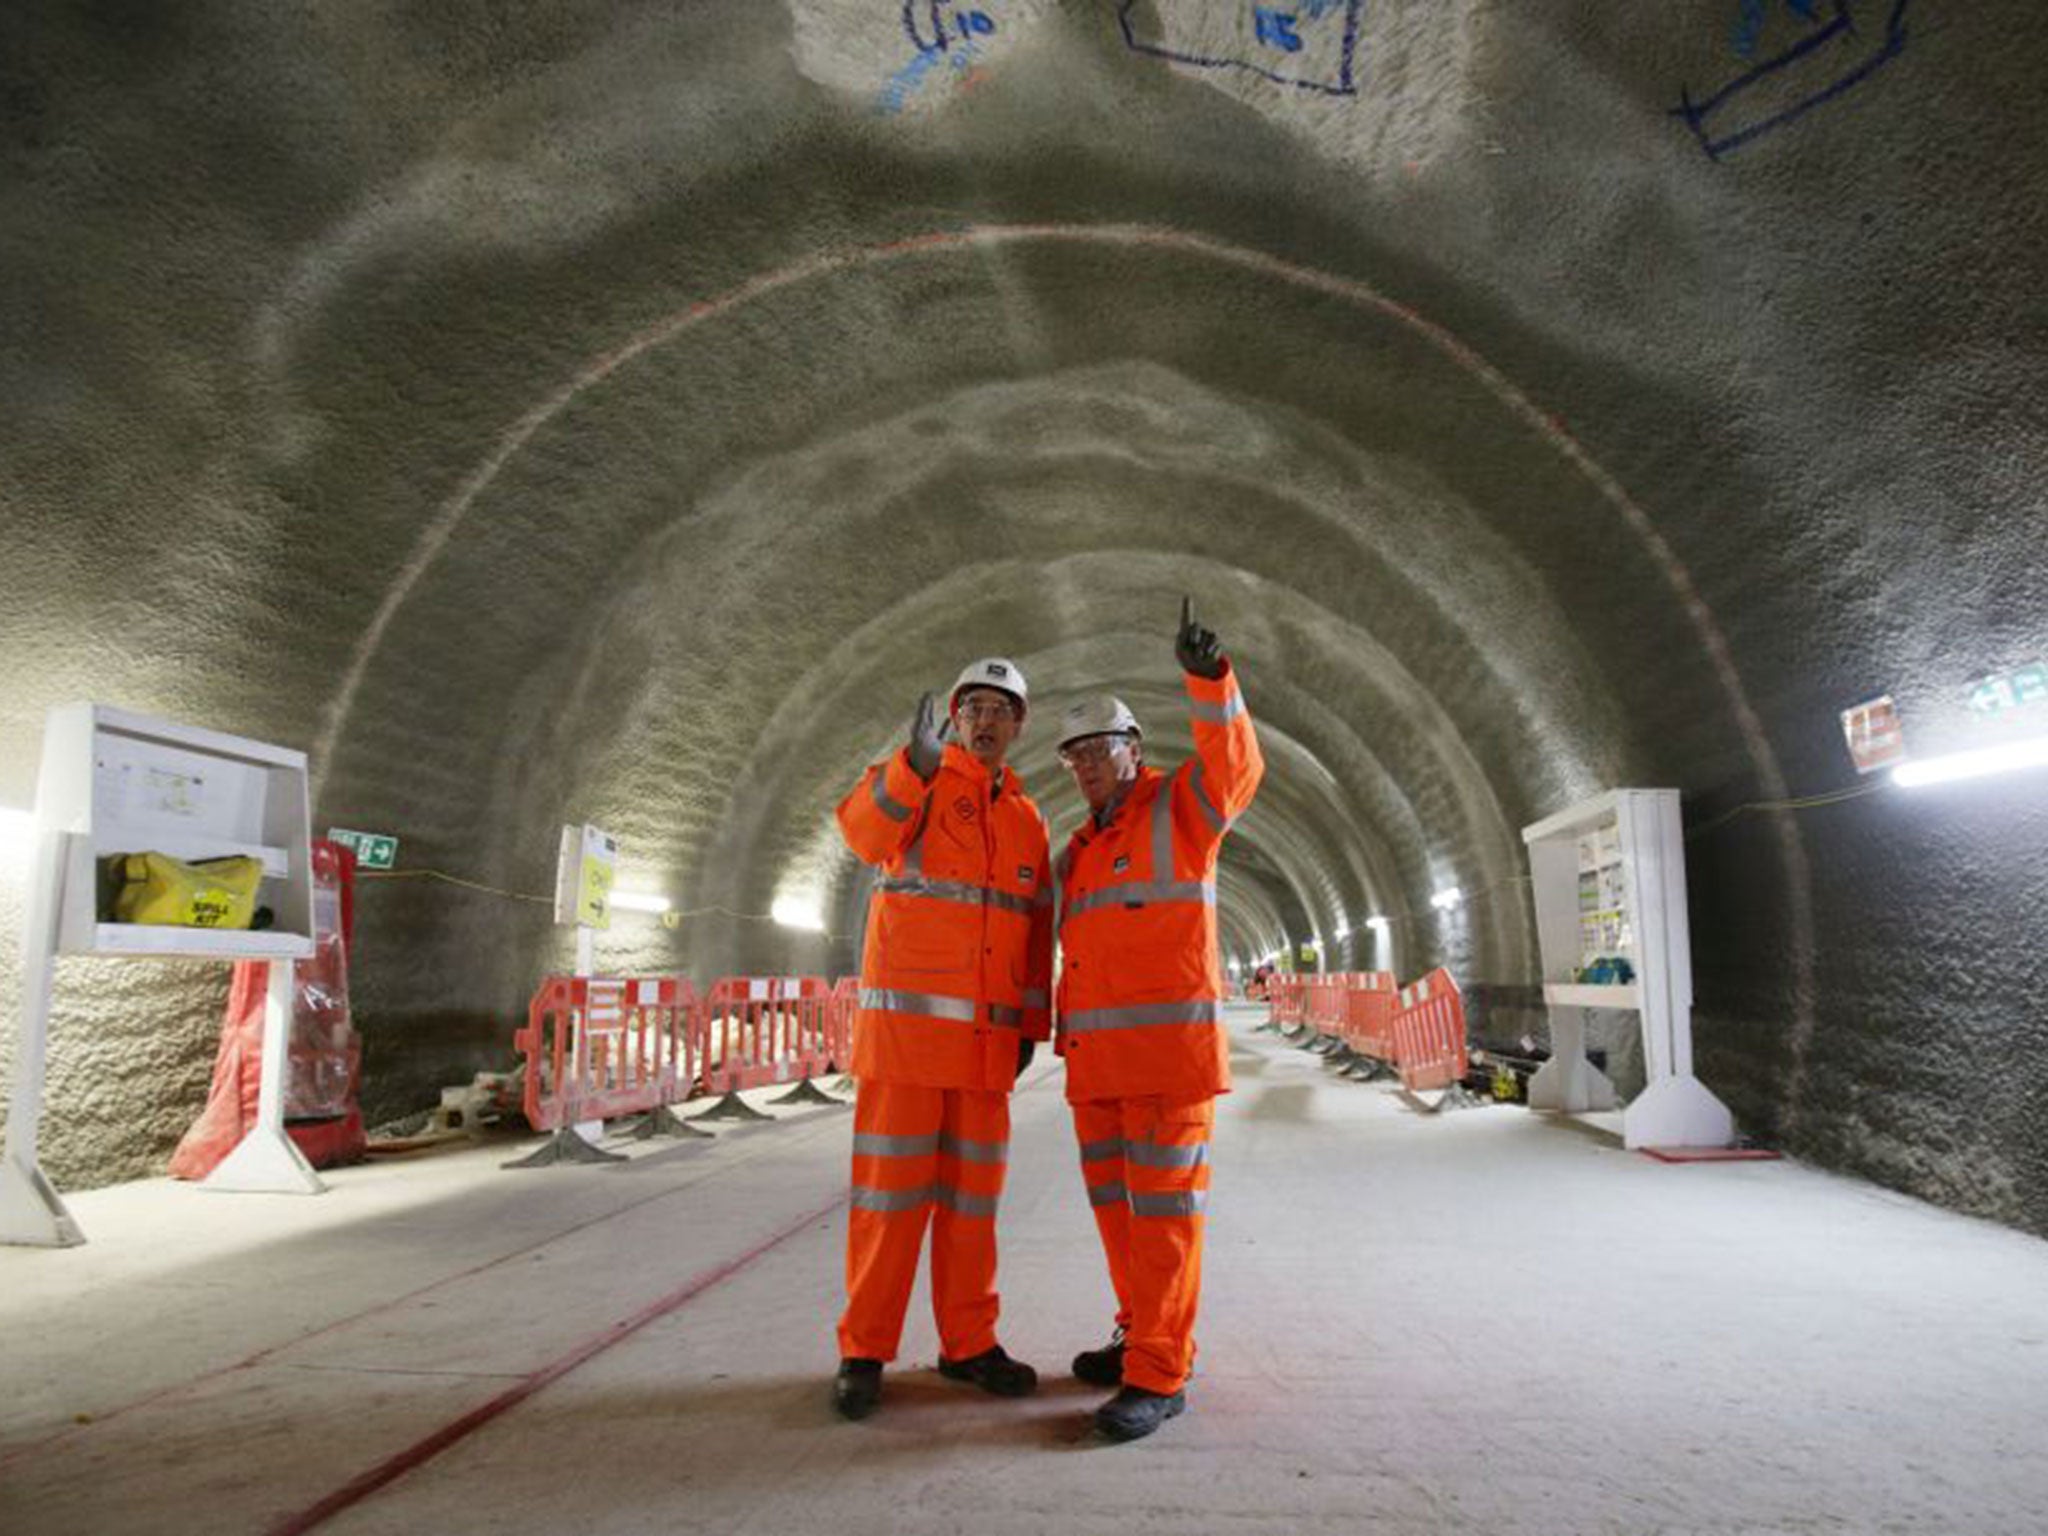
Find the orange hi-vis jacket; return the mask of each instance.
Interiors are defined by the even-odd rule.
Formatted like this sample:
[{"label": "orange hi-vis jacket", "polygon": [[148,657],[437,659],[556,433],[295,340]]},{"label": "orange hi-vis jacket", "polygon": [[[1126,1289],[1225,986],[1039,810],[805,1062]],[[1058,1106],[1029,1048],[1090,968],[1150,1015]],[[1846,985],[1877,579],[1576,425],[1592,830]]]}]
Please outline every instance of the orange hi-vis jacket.
[{"label": "orange hi-vis jacket", "polygon": [[1015,1084],[1020,1035],[1043,1041],[1049,1036],[1053,898],[1047,829],[1042,814],[1007,767],[995,774],[957,743],[949,743],[929,785],[918,777],[904,749],[871,768],[838,807],[838,821],[850,849],[879,871],[868,912],[851,1070],[857,1079],[936,1088],[1007,1091]]},{"label": "orange hi-vis jacket", "polygon": [[1170,775],[1144,766],[1103,827],[1090,818],[1074,833],[1058,862],[1062,967],[1058,993],[1059,1032],[1070,1102],[1137,1097],[1193,1100],[1229,1091],[1228,1046],[1221,1010],[1224,988],[1218,945],[1215,873],[1223,836],[1250,803],[1264,772],[1263,757],[1232,668],[1215,681],[1187,673],[1196,754]]}]

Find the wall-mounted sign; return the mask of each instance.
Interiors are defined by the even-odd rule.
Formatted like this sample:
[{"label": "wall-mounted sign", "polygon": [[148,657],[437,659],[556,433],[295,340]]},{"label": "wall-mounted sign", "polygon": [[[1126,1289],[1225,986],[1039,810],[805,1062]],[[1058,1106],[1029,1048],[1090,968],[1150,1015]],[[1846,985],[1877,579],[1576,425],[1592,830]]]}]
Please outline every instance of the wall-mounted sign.
[{"label": "wall-mounted sign", "polygon": [[394,836],[330,827],[326,834],[327,839],[349,848],[355,853],[358,869],[366,871],[388,871],[394,868],[399,840]]},{"label": "wall-mounted sign", "polygon": [[1995,715],[2019,707],[2048,701],[2048,666],[2037,662],[1979,679],[1968,685],[1968,704],[1972,710],[1982,714]]},{"label": "wall-mounted sign", "polygon": [[1841,712],[1841,720],[1849,751],[1859,774],[1868,774],[1904,761],[1906,754],[1896,704],[1890,696],[1883,696]]},{"label": "wall-mounted sign", "polygon": [[559,845],[555,910],[556,922],[601,930],[608,928],[611,891],[615,875],[618,847],[616,840],[592,825],[563,826]]}]

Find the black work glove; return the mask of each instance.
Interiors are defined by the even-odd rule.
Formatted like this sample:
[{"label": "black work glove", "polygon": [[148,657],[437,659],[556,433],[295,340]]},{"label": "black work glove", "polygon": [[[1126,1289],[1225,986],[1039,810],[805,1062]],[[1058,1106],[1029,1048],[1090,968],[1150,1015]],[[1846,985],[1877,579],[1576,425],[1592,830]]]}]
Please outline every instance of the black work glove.
[{"label": "black work glove", "polygon": [[1036,1041],[1028,1036],[1020,1038],[1019,1042],[1017,1072],[1020,1076],[1030,1065],[1035,1055]]},{"label": "black work glove", "polygon": [[908,745],[909,764],[922,780],[930,782],[942,759],[944,738],[937,711],[935,694],[926,691],[921,697],[913,718]]},{"label": "black work glove", "polygon": [[1193,615],[1191,598],[1184,595],[1180,624],[1175,645],[1175,654],[1184,671],[1213,681],[1224,676],[1225,665],[1218,638],[1212,631],[1196,623]]}]

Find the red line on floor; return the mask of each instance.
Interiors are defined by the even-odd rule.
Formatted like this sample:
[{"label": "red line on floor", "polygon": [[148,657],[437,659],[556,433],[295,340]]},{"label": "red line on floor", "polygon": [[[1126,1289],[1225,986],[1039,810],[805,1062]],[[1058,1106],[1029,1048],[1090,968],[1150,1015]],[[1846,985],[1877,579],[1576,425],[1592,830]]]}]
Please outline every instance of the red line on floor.
[{"label": "red line on floor", "polygon": [[92,1414],[89,1421],[68,1426],[0,1453],[0,1469],[28,1456],[89,1432],[117,1417],[154,1404],[257,1365],[272,1356],[497,1267],[604,1222],[690,1190],[706,1180],[745,1165],[745,1158],[672,1188],[660,1190],[537,1239],[529,1243],[264,1348],[240,1360],[193,1375],[106,1410]]},{"label": "red line on floor", "polygon": [[608,1327],[496,1396],[364,1472],[304,1510],[270,1527],[264,1536],[301,1536],[432,1458],[597,1355],[739,1272],[801,1231],[836,1212],[846,1201],[844,1192],[823,1207],[811,1211],[748,1252],[697,1277],[628,1318]]}]

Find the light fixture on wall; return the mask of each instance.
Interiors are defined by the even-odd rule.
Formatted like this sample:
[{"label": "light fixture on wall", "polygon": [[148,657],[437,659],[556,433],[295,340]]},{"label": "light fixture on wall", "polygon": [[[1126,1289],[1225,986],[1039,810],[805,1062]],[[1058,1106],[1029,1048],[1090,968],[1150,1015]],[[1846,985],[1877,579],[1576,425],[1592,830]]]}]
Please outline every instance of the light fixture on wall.
[{"label": "light fixture on wall", "polygon": [[615,889],[610,896],[610,904],[614,909],[658,915],[667,914],[673,903],[666,897],[653,894],[619,891]]},{"label": "light fixture on wall", "polygon": [[1460,888],[1453,886],[1438,890],[1430,898],[1431,905],[1438,910],[1448,912],[1459,906],[1464,899]]},{"label": "light fixture on wall", "polygon": [[778,925],[803,931],[824,932],[826,928],[820,901],[814,896],[786,895],[776,897],[771,904],[771,917]]},{"label": "light fixture on wall", "polygon": [[2030,740],[1904,763],[1892,770],[1893,784],[1903,788],[1913,788],[2035,767],[2048,766],[2048,736]]},{"label": "light fixture on wall", "polygon": [[1369,928],[1382,933],[1390,928],[1390,920],[1382,915],[1375,914],[1365,919],[1365,925]]}]

